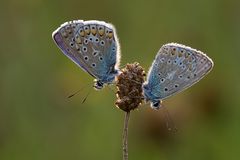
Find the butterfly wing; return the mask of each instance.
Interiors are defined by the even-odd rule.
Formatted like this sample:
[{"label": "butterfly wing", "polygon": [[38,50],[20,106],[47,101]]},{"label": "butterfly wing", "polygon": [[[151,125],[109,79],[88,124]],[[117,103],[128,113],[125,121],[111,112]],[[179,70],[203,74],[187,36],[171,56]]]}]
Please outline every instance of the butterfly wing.
[{"label": "butterfly wing", "polygon": [[88,21],[79,20],[67,22],[61,25],[57,30],[53,32],[52,36],[57,45],[68,58],[69,58],[80,67],[98,80],[102,80],[107,79],[112,69],[118,69],[120,59],[119,46],[117,36],[114,27],[110,24],[100,21]]},{"label": "butterfly wing", "polygon": [[179,44],[174,43],[170,43],[162,46],[157,54],[149,71],[146,84],[149,86],[152,97],[156,97],[159,99],[163,99],[182,91],[196,83],[201,79],[208,73],[209,73],[213,66],[212,60],[205,54],[201,52],[186,46]]}]

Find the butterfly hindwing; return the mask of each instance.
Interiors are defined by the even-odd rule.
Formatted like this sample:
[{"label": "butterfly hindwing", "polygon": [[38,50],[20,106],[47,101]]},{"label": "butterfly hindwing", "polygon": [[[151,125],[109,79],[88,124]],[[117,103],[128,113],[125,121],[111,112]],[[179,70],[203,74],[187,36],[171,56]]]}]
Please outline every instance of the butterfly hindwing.
[{"label": "butterfly hindwing", "polygon": [[197,82],[205,76],[213,67],[213,63],[211,59],[201,52],[186,46],[174,43],[170,43],[161,47],[155,58],[155,59],[150,69],[148,74],[147,83],[151,91],[151,95],[158,99],[163,99],[182,91],[187,88],[191,86]]},{"label": "butterfly hindwing", "polygon": [[119,50],[119,46],[117,36],[114,27],[110,24],[100,21],[86,21],[78,20],[76,21],[67,22],[62,25],[57,30],[53,32],[53,38],[56,43],[63,53],[84,70],[97,79],[107,81],[109,75],[111,70],[118,69],[119,59],[120,55]]}]

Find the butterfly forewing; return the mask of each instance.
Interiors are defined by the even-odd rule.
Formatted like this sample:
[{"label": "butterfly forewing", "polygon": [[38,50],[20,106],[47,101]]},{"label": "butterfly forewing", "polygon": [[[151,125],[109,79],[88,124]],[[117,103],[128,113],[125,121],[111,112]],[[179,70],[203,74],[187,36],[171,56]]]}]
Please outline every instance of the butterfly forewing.
[{"label": "butterfly forewing", "polygon": [[62,25],[57,30],[53,32],[53,38],[56,43],[63,53],[84,70],[94,77],[100,80],[108,76],[108,72],[113,68],[117,69],[119,61],[119,46],[116,33],[114,27],[110,24],[100,21],[85,21],[80,20],[76,21],[67,22]]},{"label": "butterfly forewing", "polygon": [[201,79],[211,70],[213,66],[213,62],[208,56],[201,52],[186,46],[174,43],[170,43],[161,47],[149,71],[149,74],[147,80],[148,85],[151,87],[151,94],[160,99],[163,99],[167,97],[175,94],[182,91],[187,88],[191,86],[197,82]]}]

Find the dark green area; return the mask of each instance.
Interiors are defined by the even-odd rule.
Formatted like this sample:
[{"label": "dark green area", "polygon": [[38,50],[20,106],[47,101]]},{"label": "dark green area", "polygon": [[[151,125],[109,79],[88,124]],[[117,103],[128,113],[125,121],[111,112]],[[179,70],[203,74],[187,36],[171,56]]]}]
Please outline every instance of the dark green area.
[{"label": "dark green area", "polygon": [[[236,0],[203,0],[199,1],[189,0],[174,1],[170,0],[141,0],[135,1],[125,0],[113,1],[101,0],[84,1],[36,0],[6,0],[1,2],[0,11],[0,76],[0,160],[9,160],[118,160],[122,159],[121,140],[124,114],[113,105],[116,98],[112,91],[106,88],[99,92],[94,91],[90,85],[92,78],[81,70],[61,53],[52,40],[51,33],[63,22],[76,19],[82,19],[86,20],[95,19],[110,22],[115,25],[120,40],[122,57],[121,64],[131,63],[135,61],[139,62],[147,71],[150,66],[157,51],[164,44],[170,42],[178,42],[200,50],[208,54],[216,64],[211,73],[200,82],[184,92],[170,98],[164,102],[179,129],[177,134],[169,133],[164,126],[163,112],[152,111],[146,104],[131,114],[129,140],[129,160],[136,160],[236,160],[240,158],[239,150],[240,146],[240,98],[240,62],[239,44],[240,40],[240,3]],[[67,96],[82,87],[88,85],[80,94],[69,100]],[[89,90],[93,90],[84,105],[80,103]]]}]

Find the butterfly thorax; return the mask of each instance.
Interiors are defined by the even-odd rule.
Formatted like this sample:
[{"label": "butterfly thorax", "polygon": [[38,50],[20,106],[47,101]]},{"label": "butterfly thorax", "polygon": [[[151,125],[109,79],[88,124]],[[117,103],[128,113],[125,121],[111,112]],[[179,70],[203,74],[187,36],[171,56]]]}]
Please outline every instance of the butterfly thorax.
[{"label": "butterfly thorax", "polygon": [[143,94],[146,101],[150,101],[151,103],[151,107],[154,109],[159,109],[161,105],[161,102],[159,97],[155,96],[152,92],[152,90],[148,83],[144,83],[143,86]]},{"label": "butterfly thorax", "polygon": [[115,77],[119,74],[119,70],[113,69],[106,75],[108,76],[106,76],[100,80],[95,79],[94,81],[95,81],[94,85],[93,87],[97,90],[99,90],[103,88],[104,86],[104,84],[112,84],[115,79]]}]

